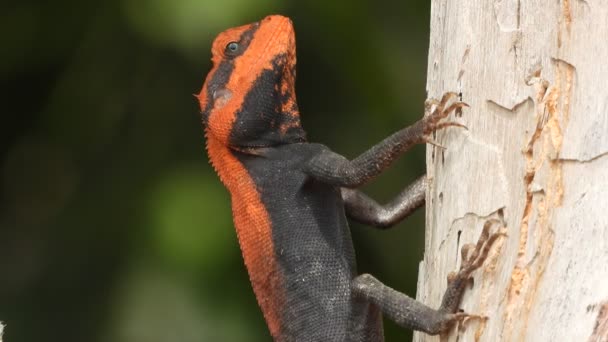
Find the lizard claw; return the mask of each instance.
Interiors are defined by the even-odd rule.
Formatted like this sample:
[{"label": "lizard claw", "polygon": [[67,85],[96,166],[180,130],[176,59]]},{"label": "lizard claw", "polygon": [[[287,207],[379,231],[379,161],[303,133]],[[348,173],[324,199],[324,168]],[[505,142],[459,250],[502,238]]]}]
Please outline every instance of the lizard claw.
[{"label": "lizard claw", "polygon": [[453,122],[449,121],[450,122],[440,122],[436,124],[430,126],[429,129],[431,129],[431,133],[432,131],[436,131],[442,129],[446,127],[450,127],[450,126],[454,127],[458,127],[463,128],[468,131],[468,127],[465,125],[457,122]]},{"label": "lizard claw", "polygon": [[453,322],[457,322],[461,323],[458,328],[459,331],[462,332],[464,331],[466,323],[470,320],[475,320],[484,321],[489,320],[487,316],[469,314],[467,313],[462,312],[454,314]]},{"label": "lizard claw", "polygon": [[458,96],[459,95],[455,92],[446,92],[442,97],[439,107],[441,107],[442,110],[448,102],[452,99]]},{"label": "lizard claw", "polygon": [[451,314],[452,318],[451,317],[452,321],[457,321],[464,322],[473,319],[483,320],[487,320],[488,318],[487,316],[477,315],[467,313],[463,312],[456,312],[458,313]]},{"label": "lizard claw", "polygon": [[[464,245],[461,251],[463,257],[463,261],[458,276],[463,276],[467,278],[471,275],[470,274],[481,266],[488,256],[490,250],[493,245],[499,238],[507,235],[501,231],[491,234],[490,233],[490,229],[493,225],[496,222],[491,220],[485,223],[478,241],[474,247],[471,245]],[[470,249],[473,249],[471,253]]]},{"label": "lizard claw", "polygon": [[426,140],[425,138],[425,142],[438,148],[445,150],[448,148],[438,143],[432,139],[431,138],[427,138]]},{"label": "lizard claw", "polygon": [[470,259],[474,249],[476,246],[475,244],[469,243],[464,245],[463,245],[461,249],[461,260],[468,260]]},{"label": "lizard claw", "polygon": [[465,107],[470,107],[467,103],[459,101],[454,102],[447,107],[448,103],[453,99],[459,95],[454,92],[449,92],[444,94],[441,100],[432,99],[427,99],[425,102],[424,132],[425,135],[427,135],[441,129],[452,126],[466,128],[465,125],[454,122],[441,122],[441,120],[445,119],[453,112]]},{"label": "lizard claw", "polygon": [[458,326],[459,331],[463,331],[466,323],[470,320],[479,320],[484,321],[488,319],[488,316],[475,315],[462,312],[453,313],[445,314],[443,320],[439,324],[442,326],[438,329],[442,334],[447,332],[452,327],[457,323],[462,323]]},{"label": "lizard claw", "polygon": [[431,98],[425,100],[425,104],[424,108],[425,108],[424,116],[426,117],[430,115],[434,112],[434,109],[438,107],[440,103],[437,99]]}]

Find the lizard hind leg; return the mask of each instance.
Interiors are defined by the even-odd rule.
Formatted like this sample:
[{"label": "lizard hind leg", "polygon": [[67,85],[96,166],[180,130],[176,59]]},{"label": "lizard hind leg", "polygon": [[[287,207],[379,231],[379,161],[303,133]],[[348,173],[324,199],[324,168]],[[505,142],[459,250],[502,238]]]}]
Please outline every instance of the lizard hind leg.
[{"label": "lizard hind leg", "polygon": [[433,335],[445,333],[456,323],[465,321],[469,319],[487,319],[482,316],[469,314],[464,312],[457,312],[460,302],[468,283],[471,279],[472,272],[481,267],[488,256],[491,248],[498,239],[506,234],[500,231],[496,233],[490,234],[490,229],[492,225],[492,220],[485,224],[477,244],[463,246],[463,260],[459,271],[452,274],[448,277],[448,287],[444,294],[441,306],[436,310],[410,297],[387,286],[369,274],[363,274],[354,278],[351,283],[352,294],[375,305],[390,319],[399,325]]}]

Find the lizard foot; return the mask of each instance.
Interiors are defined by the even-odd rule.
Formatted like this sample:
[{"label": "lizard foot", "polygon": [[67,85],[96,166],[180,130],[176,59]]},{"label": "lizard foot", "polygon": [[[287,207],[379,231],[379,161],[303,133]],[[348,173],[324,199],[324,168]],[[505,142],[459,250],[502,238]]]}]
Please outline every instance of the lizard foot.
[{"label": "lizard foot", "polygon": [[[490,235],[490,230],[494,222],[490,220],[485,223],[480,236],[476,244],[467,244],[462,247],[461,251],[462,263],[459,271],[455,278],[461,278],[466,279],[470,278],[470,274],[481,266],[486,259],[491,248],[498,238],[506,236],[506,233],[501,231],[491,234]],[[449,278],[447,282],[450,282]]]},{"label": "lizard foot", "polygon": [[454,111],[469,106],[466,103],[458,101],[451,103],[448,107],[448,103],[453,99],[459,95],[453,92],[449,92],[444,94],[441,100],[431,99],[427,99],[425,102],[425,116],[423,120],[423,134],[426,136],[438,130],[451,126],[464,128],[466,129],[465,125],[456,122],[448,121],[441,121],[446,118]]},{"label": "lizard foot", "polygon": [[471,274],[476,270],[482,266],[495,242],[501,237],[506,236],[503,230],[490,234],[490,230],[496,221],[489,220],[485,223],[480,236],[476,244],[466,244],[461,248],[462,262],[459,272],[453,272],[448,275],[448,287],[444,295],[439,311],[446,313],[446,328],[450,327],[457,322],[463,322],[469,319],[480,319],[485,320],[487,317],[460,312],[458,312],[458,307],[465,289],[472,279]]}]

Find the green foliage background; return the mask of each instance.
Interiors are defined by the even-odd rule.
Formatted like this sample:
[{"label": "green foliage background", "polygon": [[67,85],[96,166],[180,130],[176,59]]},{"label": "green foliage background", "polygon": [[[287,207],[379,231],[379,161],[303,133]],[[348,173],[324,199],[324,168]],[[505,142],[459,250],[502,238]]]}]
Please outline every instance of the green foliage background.
[{"label": "green foliage background", "polygon": [[[254,21],[274,12],[289,15],[295,23],[298,45],[298,96],[304,124],[310,138],[352,158],[392,132],[415,121],[422,115],[428,42],[429,5],[427,1],[365,0],[304,1],[266,0],[112,0],[95,2],[64,0],[52,2],[20,1],[0,5],[0,68],[2,108],[0,134],[0,319],[7,324],[5,341],[111,341],[115,342],[194,341],[266,341],[270,339],[249,285],[232,226],[228,196],[207,161],[197,105],[192,93],[198,93],[210,64],[210,43],[216,34],[226,28]],[[414,296],[418,264],[423,248],[423,214],[419,213],[390,231],[378,231],[353,224],[360,272],[371,272],[390,285]],[[424,171],[424,148],[419,146],[365,191],[384,202]],[[411,333],[387,323],[387,341],[407,340]]]}]

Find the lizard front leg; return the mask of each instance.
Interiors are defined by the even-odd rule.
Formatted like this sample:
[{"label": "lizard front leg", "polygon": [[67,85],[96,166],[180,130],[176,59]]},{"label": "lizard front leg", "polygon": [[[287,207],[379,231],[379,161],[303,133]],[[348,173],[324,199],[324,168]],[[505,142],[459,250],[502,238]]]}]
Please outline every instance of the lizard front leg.
[{"label": "lizard front leg", "polygon": [[329,150],[323,150],[306,162],[302,171],[322,182],[340,187],[357,188],[375,177],[388,167],[393,161],[416,144],[430,142],[430,134],[440,129],[452,126],[464,127],[464,125],[449,121],[443,121],[449,114],[459,108],[467,106],[465,102],[455,102],[448,106],[449,101],[456,97],[456,93],[446,93],[440,101],[431,101],[432,105],[427,107],[427,113],[424,117],[412,125],[396,132],[351,161],[341,155]]},{"label": "lizard front leg", "polygon": [[427,184],[426,180],[426,176],[422,176],[407,187],[393,199],[384,205],[380,204],[357,189],[341,188],[341,193],[345,206],[345,210],[348,217],[361,223],[380,228],[388,228],[396,224],[408,216],[415,210],[424,204]]},{"label": "lizard front leg", "polygon": [[421,303],[410,297],[387,286],[369,274],[363,274],[354,278],[351,284],[354,295],[365,299],[378,307],[389,318],[401,326],[434,335],[446,332],[455,323],[469,317],[479,317],[457,311],[468,282],[471,277],[472,272],[482,266],[492,246],[498,238],[506,235],[501,232],[489,234],[493,222],[489,221],[484,225],[482,233],[473,251],[469,253],[471,246],[466,244],[462,250],[463,261],[460,270],[448,277],[448,287],[444,293],[441,306],[435,310]]}]

